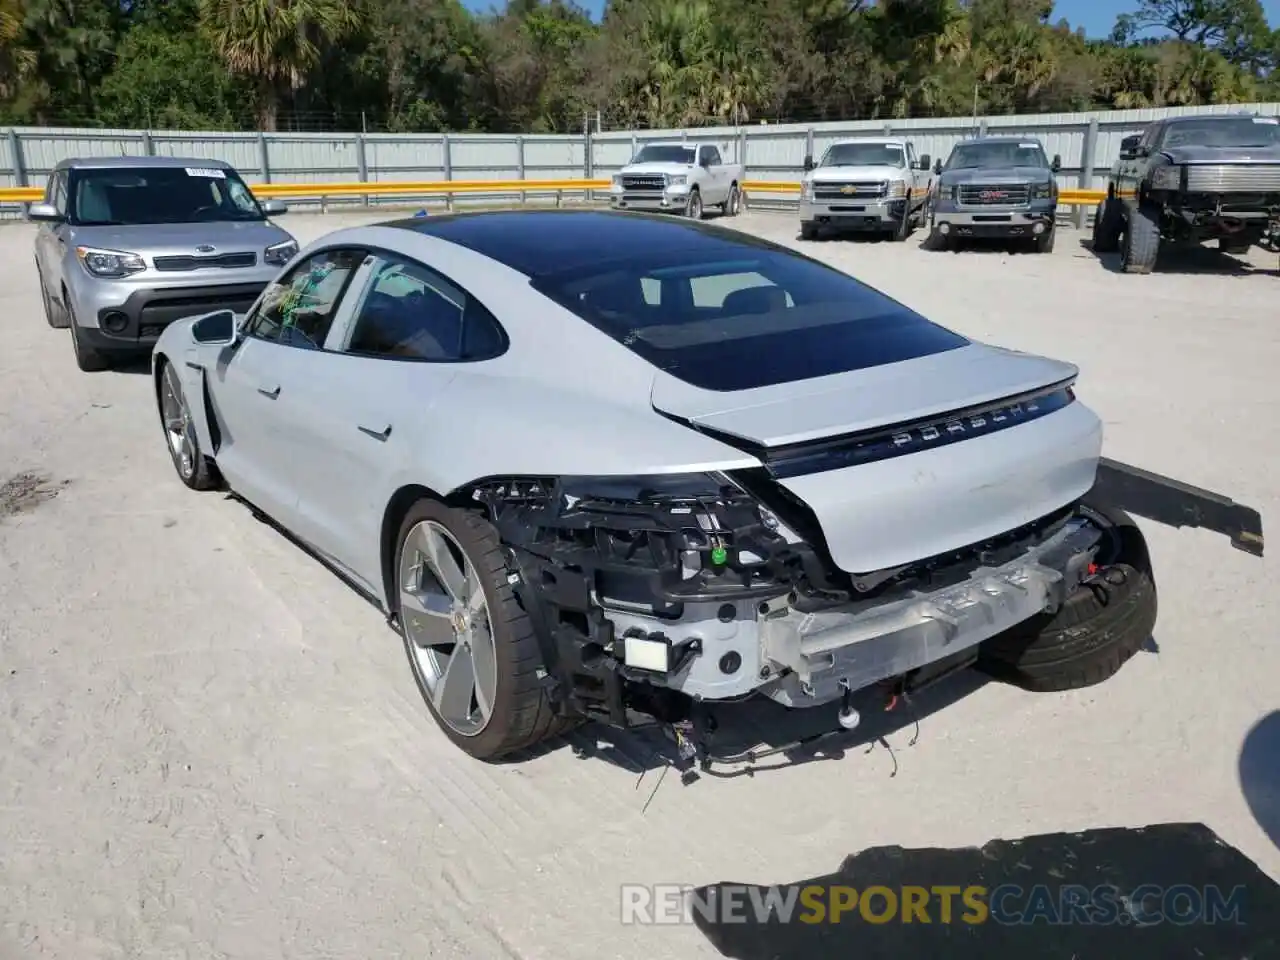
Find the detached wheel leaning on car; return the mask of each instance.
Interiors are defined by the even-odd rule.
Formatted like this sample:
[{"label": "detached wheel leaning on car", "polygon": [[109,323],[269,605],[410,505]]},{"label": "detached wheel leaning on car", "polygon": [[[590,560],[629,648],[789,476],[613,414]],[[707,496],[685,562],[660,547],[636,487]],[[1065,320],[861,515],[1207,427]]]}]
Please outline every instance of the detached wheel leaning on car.
[{"label": "detached wheel leaning on car", "polygon": [[1117,251],[1124,227],[1123,216],[1119,201],[1112,197],[1108,197],[1099,202],[1095,212],[1092,237],[1094,253],[1112,253]]},{"label": "detached wheel leaning on car", "polygon": [[201,451],[188,404],[175,367],[166,360],[162,362],[157,390],[157,402],[169,452],[175,469],[184,484],[194,490],[216,489],[222,481],[216,467]]},{"label": "detached wheel leaning on car", "polygon": [[1091,686],[1112,677],[1151,637],[1157,614],[1157,596],[1145,539],[1131,517],[1122,511],[1100,505],[1087,505],[1082,509],[1105,533],[1096,562],[1096,572],[1063,602],[1056,614],[1042,614],[981,644],[977,667],[992,676],[1032,691],[1061,691]]},{"label": "detached wheel leaning on car", "polygon": [[695,187],[690,193],[686,209],[686,214],[690,219],[699,220],[703,219],[703,205],[699,190]]},{"label": "detached wheel leaning on car", "polygon": [[477,514],[450,508],[434,500],[422,499],[410,508],[400,527],[394,563],[397,593],[393,601],[414,679],[431,713],[450,741],[474,758],[491,761],[561,733],[572,724],[554,714],[538,676],[543,658],[530,621],[508,582],[503,548],[494,527]]},{"label": "detached wheel leaning on car", "polygon": [[724,214],[731,217],[736,216],[741,212],[741,193],[737,184],[731,186],[729,194],[724,206]]}]

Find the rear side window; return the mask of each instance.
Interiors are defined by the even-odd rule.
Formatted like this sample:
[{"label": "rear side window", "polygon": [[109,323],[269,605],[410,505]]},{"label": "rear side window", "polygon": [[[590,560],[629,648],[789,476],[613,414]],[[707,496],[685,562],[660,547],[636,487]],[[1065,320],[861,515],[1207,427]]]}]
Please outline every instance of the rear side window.
[{"label": "rear side window", "polygon": [[845,274],[794,253],[752,248],[740,259],[687,263],[674,252],[535,280],[534,287],[664,371],[698,388],[720,391],[744,390],[830,375],[903,361],[965,346],[970,341],[931,322],[896,301]]}]

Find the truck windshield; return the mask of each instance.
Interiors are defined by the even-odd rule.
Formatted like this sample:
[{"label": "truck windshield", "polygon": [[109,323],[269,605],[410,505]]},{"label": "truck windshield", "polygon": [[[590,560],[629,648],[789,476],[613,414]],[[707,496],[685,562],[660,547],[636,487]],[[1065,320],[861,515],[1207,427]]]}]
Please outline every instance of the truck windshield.
[{"label": "truck windshield", "polygon": [[930,321],[900,303],[840,271],[791,252],[743,245],[737,251],[718,241],[704,248],[658,249],[537,278],[534,287],[661,370],[702,390],[738,391],[853,371],[940,353],[968,345],[967,339]]},{"label": "truck windshield", "polygon": [[984,143],[980,142],[961,143],[954,148],[944,168],[948,170],[960,169],[1019,166],[1048,168],[1049,164],[1042,148],[1038,143],[1001,141]]},{"label": "truck windshield", "polygon": [[264,214],[248,187],[234,171],[223,168],[132,167],[73,170],[69,176],[71,221],[81,225],[131,225],[264,220]]},{"label": "truck windshield", "polygon": [[1174,123],[1167,126],[1162,147],[1190,146],[1237,147],[1241,148],[1271,146],[1280,142],[1280,122],[1275,118],[1234,117],[1230,118],[1208,118],[1201,120]]},{"label": "truck windshield", "polygon": [[694,165],[696,147],[679,145],[645,145],[633,158],[632,163],[648,163],[653,162],[687,164]]},{"label": "truck windshield", "polygon": [[902,147],[897,145],[872,143],[835,144],[825,153],[819,166],[827,167],[834,166],[858,166],[869,165],[904,166]]}]

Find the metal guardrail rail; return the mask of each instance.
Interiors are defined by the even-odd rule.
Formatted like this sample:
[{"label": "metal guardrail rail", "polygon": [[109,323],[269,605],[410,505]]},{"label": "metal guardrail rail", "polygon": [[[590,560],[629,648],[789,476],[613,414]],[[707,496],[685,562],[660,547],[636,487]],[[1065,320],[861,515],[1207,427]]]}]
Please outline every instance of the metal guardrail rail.
[{"label": "metal guardrail rail", "polygon": [[[564,179],[560,180],[481,180],[477,181],[445,180],[422,181],[304,183],[264,183],[251,185],[252,192],[259,198],[314,200],[346,198],[451,196],[456,195],[483,195],[592,193],[609,189],[611,180]],[[781,197],[799,193],[801,183],[784,181],[746,181],[743,186],[748,198],[754,193]],[[1059,192],[1059,204],[1063,206],[1093,206],[1105,197],[1105,191],[1096,190],[1064,189]],[[44,196],[44,188],[34,187],[0,188],[0,204],[40,202]]]}]

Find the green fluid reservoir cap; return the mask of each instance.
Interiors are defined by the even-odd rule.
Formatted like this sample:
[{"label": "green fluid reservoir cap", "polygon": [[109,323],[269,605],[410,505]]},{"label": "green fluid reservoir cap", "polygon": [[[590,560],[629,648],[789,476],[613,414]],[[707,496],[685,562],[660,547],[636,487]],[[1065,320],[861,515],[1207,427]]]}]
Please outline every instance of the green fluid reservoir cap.
[{"label": "green fluid reservoir cap", "polygon": [[724,565],[727,561],[727,550],[723,547],[717,546],[712,548],[711,553],[711,560],[714,565]]}]

